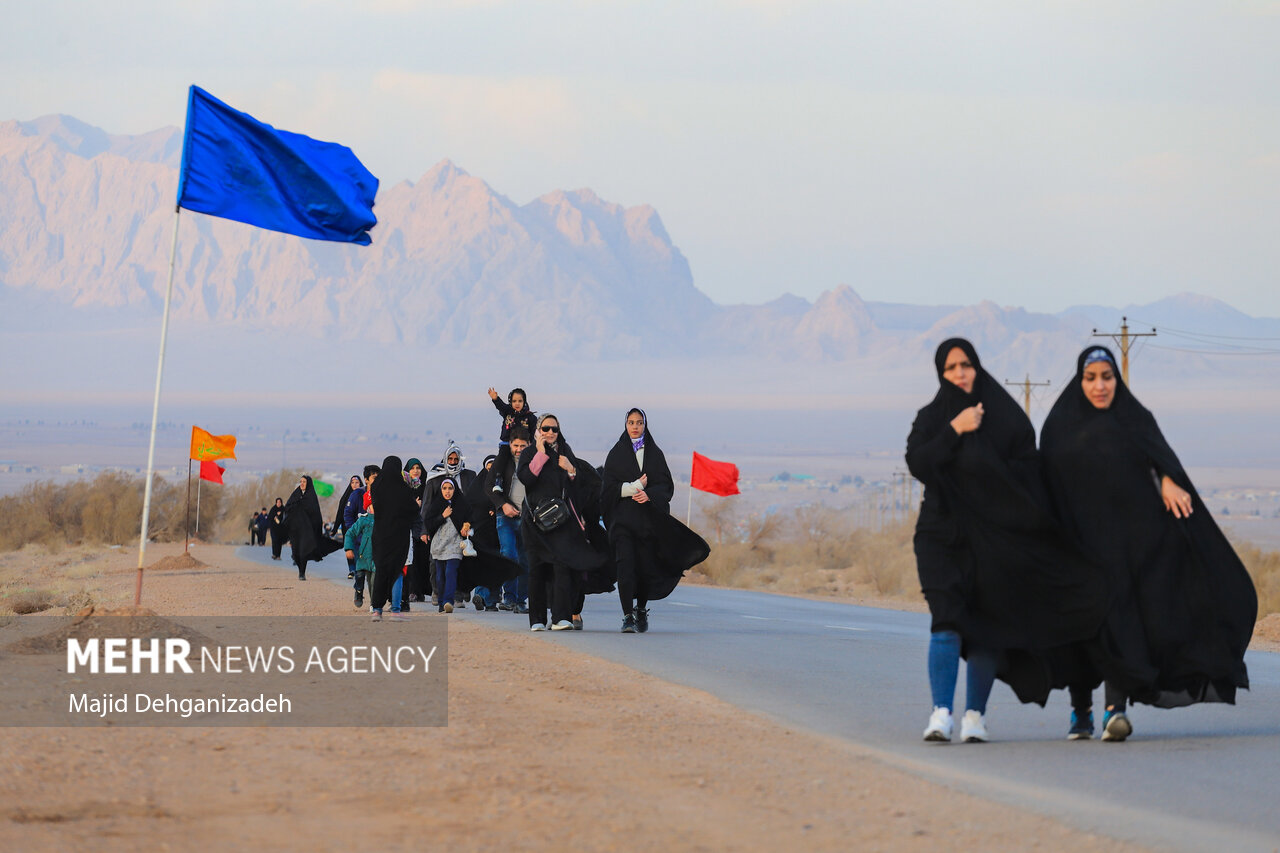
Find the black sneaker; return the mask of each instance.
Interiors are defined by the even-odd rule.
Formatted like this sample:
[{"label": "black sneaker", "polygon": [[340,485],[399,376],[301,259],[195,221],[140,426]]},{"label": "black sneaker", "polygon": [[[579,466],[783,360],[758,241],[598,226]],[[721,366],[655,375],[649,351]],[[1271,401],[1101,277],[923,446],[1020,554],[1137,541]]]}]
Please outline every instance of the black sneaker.
[{"label": "black sneaker", "polygon": [[635,612],[635,623],[636,629],[639,633],[643,633],[647,632],[649,628],[648,613],[648,609],[637,609]]},{"label": "black sneaker", "polygon": [[347,577],[348,580],[354,580],[355,575],[353,571],[349,571]]},{"label": "black sneaker", "polygon": [[520,603],[515,606],[514,612],[518,614],[529,614],[529,609],[526,603]]},{"label": "black sneaker", "polygon": [[402,601],[401,612],[410,612],[411,608],[409,602],[406,600]]},{"label": "black sneaker", "polygon": [[637,627],[636,616],[632,613],[625,614],[621,629],[621,633],[636,633]]},{"label": "black sneaker", "polygon": [[497,612],[499,609],[499,605],[493,603],[489,603],[485,608],[485,612]]},{"label": "black sneaker", "polygon": [[515,611],[515,604],[504,601],[500,603],[493,607],[499,610],[507,612]]},{"label": "black sneaker", "polygon": [[1094,718],[1091,710],[1081,713],[1073,710],[1071,714],[1071,721],[1067,740],[1086,740],[1092,738],[1094,730]]},{"label": "black sneaker", "polygon": [[363,593],[358,591],[354,595],[354,606],[357,608],[361,608],[363,605]]},{"label": "black sneaker", "polygon": [[480,595],[472,596],[472,604],[477,611],[481,611],[485,610],[485,604],[483,599]]}]

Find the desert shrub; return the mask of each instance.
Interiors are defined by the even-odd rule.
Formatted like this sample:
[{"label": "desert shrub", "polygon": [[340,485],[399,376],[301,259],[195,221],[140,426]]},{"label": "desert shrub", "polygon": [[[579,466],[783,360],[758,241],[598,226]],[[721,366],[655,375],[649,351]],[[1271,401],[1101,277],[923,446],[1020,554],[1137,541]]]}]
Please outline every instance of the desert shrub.
[{"label": "desert shrub", "polygon": [[1258,595],[1258,618],[1260,619],[1272,613],[1280,612],[1280,552],[1273,551],[1265,552],[1255,546],[1246,544],[1236,546],[1236,550],[1254,582]]},{"label": "desert shrub", "polygon": [[[43,481],[30,484],[17,494],[0,498],[0,516],[7,520],[0,530],[0,549],[13,550],[35,542],[53,549],[79,544],[127,544],[137,539],[140,529],[144,495],[144,478],[117,472],[103,472],[90,479],[83,479],[64,484]],[[186,482],[172,484],[156,475],[154,479],[149,522],[149,539],[157,541],[181,540],[185,534],[184,520],[194,518],[194,500],[189,517],[186,511]],[[215,521],[220,512],[220,486],[207,484],[201,515]]]},{"label": "desert shrub", "polygon": [[54,596],[51,590],[45,589],[25,589],[6,596],[3,602],[4,607],[16,614],[26,614],[40,612],[51,608],[54,604]]},{"label": "desert shrub", "polygon": [[[713,544],[711,556],[697,570],[714,584],[813,594],[846,592],[854,585],[866,585],[879,595],[908,595],[919,591],[911,542],[915,523],[914,516],[875,528],[860,526],[863,517],[850,509],[805,506],[788,513],[758,514],[741,517],[732,503],[716,500],[700,504],[694,527]],[[715,531],[721,532],[721,544],[715,545]]]}]

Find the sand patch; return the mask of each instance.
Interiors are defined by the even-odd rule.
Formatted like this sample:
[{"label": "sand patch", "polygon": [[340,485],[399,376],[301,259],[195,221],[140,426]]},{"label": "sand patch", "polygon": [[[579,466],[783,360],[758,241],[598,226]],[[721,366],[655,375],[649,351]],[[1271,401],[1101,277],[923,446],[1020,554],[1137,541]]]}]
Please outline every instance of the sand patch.
[{"label": "sand patch", "polygon": [[188,552],[184,552],[179,554],[166,556],[146,567],[146,571],[183,570],[206,568],[207,564],[197,559]]},{"label": "sand patch", "polygon": [[79,611],[68,623],[50,632],[16,641],[5,647],[7,651],[22,654],[46,654],[64,652],[68,639],[86,640],[92,638],[116,637],[141,639],[179,637],[189,641],[195,648],[212,642],[200,633],[160,616],[147,608],[135,607],[106,608],[95,606],[88,606]]}]

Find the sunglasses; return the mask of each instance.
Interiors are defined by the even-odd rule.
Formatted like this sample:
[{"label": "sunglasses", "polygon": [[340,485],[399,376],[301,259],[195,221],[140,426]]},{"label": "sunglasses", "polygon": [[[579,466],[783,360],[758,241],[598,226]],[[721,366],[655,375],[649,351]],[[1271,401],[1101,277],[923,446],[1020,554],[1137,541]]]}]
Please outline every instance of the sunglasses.
[{"label": "sunglasses", "polygon": [[545,426],[540,427],[541,432],[547,432],[554,433],[558,434],[560,430],[558,426]]}]

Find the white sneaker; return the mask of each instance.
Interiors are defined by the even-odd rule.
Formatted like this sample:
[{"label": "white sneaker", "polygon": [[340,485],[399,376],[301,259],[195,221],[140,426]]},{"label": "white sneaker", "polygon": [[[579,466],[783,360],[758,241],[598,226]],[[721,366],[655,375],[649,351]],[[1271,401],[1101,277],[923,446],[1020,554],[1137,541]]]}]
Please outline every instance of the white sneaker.
[{"label": "white sneaker", "polygon": [[536,623],[531,626],[531,631],[536,632],[546,631],[547,629],[546,625],[542,623]]},{"label": "white sneaker", "polygon": [[967,710],[961,720],[961,741],[966,742],[986,742],[989,738],[982,713],[975,710]]},{"label": "white sneaker", "polygon": [[942,707],[935,707],[929,719],[928,725],[924,731],[924,741],[948,742],[952,739],[953,723],[953,718],[950,710]]},{"label": "white sneaker", "polygon": [[574,627],[572,622],[568,620],[560,620],[551,626],[551,631],[556,631],[573,630]]}]

